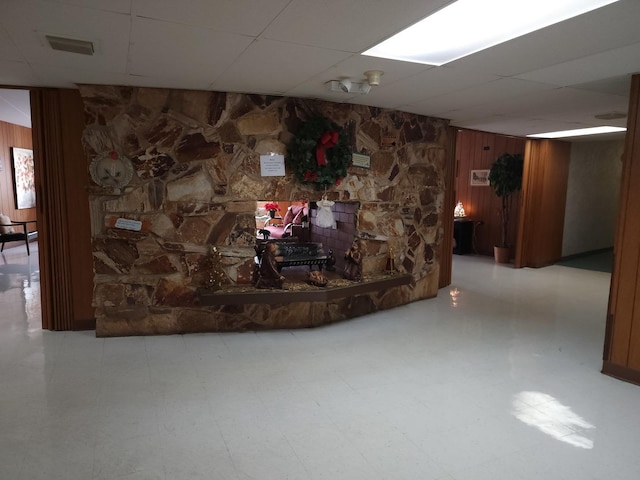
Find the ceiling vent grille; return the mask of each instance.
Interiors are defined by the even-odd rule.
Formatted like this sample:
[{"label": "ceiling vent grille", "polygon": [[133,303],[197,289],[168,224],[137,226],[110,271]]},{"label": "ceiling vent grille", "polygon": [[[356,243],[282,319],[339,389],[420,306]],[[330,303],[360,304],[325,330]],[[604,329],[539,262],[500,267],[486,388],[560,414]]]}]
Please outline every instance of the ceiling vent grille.
[{"label": "ceiling vent grille", "polygon": [[47,40],[52,49],[56,50],[85,55],[93,55],[94,51],[94,47],[92,42],[88,41],[73,39],[49,35],[45,35]]}]

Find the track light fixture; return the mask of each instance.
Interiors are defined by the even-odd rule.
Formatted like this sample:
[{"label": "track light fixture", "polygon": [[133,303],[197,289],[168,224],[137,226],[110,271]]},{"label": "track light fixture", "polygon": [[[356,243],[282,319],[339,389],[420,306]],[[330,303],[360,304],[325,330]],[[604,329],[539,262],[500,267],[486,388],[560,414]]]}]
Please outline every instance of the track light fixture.
[{"label": "track light fixture", "polygon": [[379,70],[370,70],[372,71],[368,71],[364,72],[364,74],[367,78],[369,85],[374,86],[379,86],[381,78],[381,77],[384,73],[383,71]]},{"label": "track light fixture", "polygon": [[351,92],[352,84],[352,82],[348,79],[343,79],[339,81],[339,86],[342,91],[346,93],[347,93]]},{"label": "track light fixture", "polygon": [[344,78],[339,80],[332,80],[325,83],[329,91],[336,92],[366,94],[370,92],[372,86],[378,86],[380,83],[380,78],[384,72],[377,70],[372,70],[364,73],[367,80],[359,82],[355,82],[348,78]]}]

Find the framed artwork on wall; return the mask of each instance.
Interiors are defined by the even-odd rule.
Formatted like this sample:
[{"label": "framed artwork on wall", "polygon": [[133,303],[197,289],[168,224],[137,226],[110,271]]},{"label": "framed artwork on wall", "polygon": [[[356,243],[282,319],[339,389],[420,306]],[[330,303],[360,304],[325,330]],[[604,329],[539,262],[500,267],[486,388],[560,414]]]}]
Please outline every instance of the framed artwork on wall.
[{"label": "framed artwork on wall", "polygon": [[489,178],[488,180],[490,169],[484,170],[471,170],[470,177],[470,186],[490,186]]},{"label": "framed artwork on wall", "polygon": [[36,205],[35,181],[33,151],[30,149],[12,147],[11,150],[15,200],[17,209],[23,209],[34,208]]}]

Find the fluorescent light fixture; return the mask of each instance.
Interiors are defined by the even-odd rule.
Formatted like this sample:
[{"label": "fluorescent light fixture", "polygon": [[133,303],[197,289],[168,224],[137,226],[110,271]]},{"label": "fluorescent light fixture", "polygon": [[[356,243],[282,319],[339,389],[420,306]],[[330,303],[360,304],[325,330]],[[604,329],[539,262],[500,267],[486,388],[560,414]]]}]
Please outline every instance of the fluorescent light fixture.
[{"label": "fluorescent light fixture", "polygon": [[578,136],[595,135],[599,134],[619,132],[625,131],[628,129],[621,127],[602,126],[598,127],[595,127],[579,129],[560,131],[536,134],[527,135],[527,137],[536,138],[560,138]]},{"label": "fluorescent light fixture", "polygon": [[617,0],[458,0],[421,21],[411,26],[363,53],[364,55],[439,66],[523,35],[616,2]]}]

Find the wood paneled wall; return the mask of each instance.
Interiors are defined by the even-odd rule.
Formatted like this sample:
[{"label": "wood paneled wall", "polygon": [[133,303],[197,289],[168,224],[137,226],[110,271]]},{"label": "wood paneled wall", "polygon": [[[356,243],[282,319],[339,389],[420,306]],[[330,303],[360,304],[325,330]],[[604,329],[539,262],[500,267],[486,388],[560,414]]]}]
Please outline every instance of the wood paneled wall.
[{"label": "wood paneled wall", "polygon": [[622,182],[620,196],[620,205],[614,249],[614,269],[612,275],[605,339],[603,373],[640,384],[640,281],[640,216],[638,212],[640,204],[640,131],[640,75],[634,75],[632,81],[625,148],[623,160]]},{"label": "wood paneled wall", "polygon": [[561,258],[565,208],[570,160],[571,144],[567,142],[550,140],[527,140],[526,144],[521,207],[521,214],[518,225],[518,241],[515,259],[515,267],[540,267],[553,264]]},{"label": "wood paneled wall", "polygon": [[91,226],[89,214],[87,159],[81,143],[84,126],[84,108],[78,90],[41,89],[31,92],[34,150],[34,156],[43,160],[36,168],[36,184],[38,188],[38,214],[41,234],[39,243],[41,274],[41,287],[43,328],[55,330],[95,329],[95,313],[92,306],[93,288],[93,262],[90,230]]},{"label": "wood paneled wall", "polygon": [[[30,128],[25,127],[0,121],[0,162],[2,169],[0,172],[0,211],[8,216],[15,221],[36,220],[36,208],[24,209],[19,210],[15,208],[15,198],[12,166],[11,147],[15,147],[32,149],[32,132]],[[6,244],[6,248],[18,245],[23,245],[25,242],[11,242]],[[29,224],[29,230],[37,230],[36,224]],[[39,161],[35,156],[34,161]]]},{"label": "wood paneled wall", "polygon": [[[493,256],[493,246],[500,243],[501,231],[501,222],[499,214],[501,201],[494,193],[490,186],[470,186],[470,180],[471,170],[487,170],[499,156],[505,153],[524,154],[525,139],[469,130],[459,130],[457,134],[456,148],[455,152],[457,168],[455,202],[462,201],[467,215],[476,222],[475,233],[475,252],[479,254]],[[515,245],[519,211],[519,200],[516,194],[508,238],[510,243]]]}]

